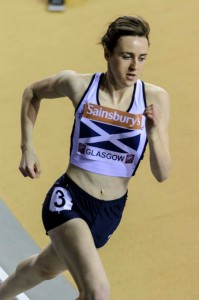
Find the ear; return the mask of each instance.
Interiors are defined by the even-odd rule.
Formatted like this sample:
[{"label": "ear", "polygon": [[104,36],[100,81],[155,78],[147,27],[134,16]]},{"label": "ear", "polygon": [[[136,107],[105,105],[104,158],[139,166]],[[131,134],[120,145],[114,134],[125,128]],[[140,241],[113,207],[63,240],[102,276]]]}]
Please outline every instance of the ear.
[{"label": "ear", "polygon": [[108,49],[105,47],[104,48],[104,58],[108,61],[110,57],[110,53]]}]

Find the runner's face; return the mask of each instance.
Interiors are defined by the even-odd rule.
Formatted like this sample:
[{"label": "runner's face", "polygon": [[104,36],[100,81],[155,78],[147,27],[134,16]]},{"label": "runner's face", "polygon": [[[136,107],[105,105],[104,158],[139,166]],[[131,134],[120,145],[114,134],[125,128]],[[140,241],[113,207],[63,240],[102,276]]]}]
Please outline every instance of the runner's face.
[{"label": "runner's face", "polygon": [[117,44],[112,54],[108,53],[106,57],[108,62],[108,73],[113,84],[117,88],[122,88],[132,86],[141,75],[147,55],[149,46],[148,41],[145,37],[133,36],[124,36],[119,39]]}]

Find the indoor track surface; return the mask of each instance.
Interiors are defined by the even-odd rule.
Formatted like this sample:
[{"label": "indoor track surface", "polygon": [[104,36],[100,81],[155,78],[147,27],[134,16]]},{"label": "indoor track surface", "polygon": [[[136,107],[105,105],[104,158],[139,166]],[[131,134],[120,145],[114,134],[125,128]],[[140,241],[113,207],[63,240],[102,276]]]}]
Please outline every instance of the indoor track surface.
[{"label": "indoor track surface", "polygon": [[[41,219],[41,206],[46,193],[51,185],[66,169],[69,156],[69,146],[73,117],[73,107],[68,99],[43,100],[34,133],[34,145],[41,161],[42,173],[38,181],[22,177],[18,169],[20,158],[20,107],[23,90],[30,83],[65,69],[71,69],[84,73],[105,72],[106,66],[102,48],[98,43],[109,22],[121,15],[137,14],[145,18],[151,25],[151,44],[149,54],[142,79],[163,87],[170,93],[171,101],[170,145],[172,158],[172,171],[169,179],[163,183],[157,183],[151,174],[149,166],[148,151],[135,177],[131,180],[127,205],[121,224],[106,246],[99,251],[107,272],[112,288],[111,300],[199,300],[199,144],[199,30],[199,0],[193,0],[76,0],[67,1],[65,13],[48,13],[45,1],[37,0],[20,0],[14,1],[0,0],[0,90],[1,94],[0,105],[0,197],[39,248],[44,247],[48,242],[48,238],[45,234]],[[65,275],[71,284],[75,284],[67,272]],[[0,218],[0,228],[8,225]],[[0,259],[9,264],[9,256]],[[0,247],[4,241],[1,236]],[[56,297],[59,300],[59,290]]]}]

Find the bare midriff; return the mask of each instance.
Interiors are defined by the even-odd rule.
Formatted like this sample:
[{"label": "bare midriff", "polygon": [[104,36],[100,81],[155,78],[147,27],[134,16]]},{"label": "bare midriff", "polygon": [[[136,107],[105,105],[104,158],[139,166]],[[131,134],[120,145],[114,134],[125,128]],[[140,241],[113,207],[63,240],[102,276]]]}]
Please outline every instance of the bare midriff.
[{"label": "bare midriff", "polygon": [[123,196],[127,191],[128,183],[130,179],[130,178],[119,177],[107,176],[87,171],[75,166],[71,164],[70,163],[66,172],[69,177],[81,188],[86,192],[96,198],[107,201],[110,200],[114,200],[119,198]]}]

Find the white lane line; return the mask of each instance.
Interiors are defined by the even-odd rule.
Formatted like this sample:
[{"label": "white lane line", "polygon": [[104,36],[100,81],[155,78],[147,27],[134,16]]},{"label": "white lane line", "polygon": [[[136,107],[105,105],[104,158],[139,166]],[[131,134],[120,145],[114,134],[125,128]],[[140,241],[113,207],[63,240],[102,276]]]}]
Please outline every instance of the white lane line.
[{"label": "white lane line", "polygon": [[[3,282],[8,276],[8,274],[3,270],[1,266],[0,267],[0,282]],[[30,300],[30,298],[29,298],[23,293],[14,298],[16,300]]]}]

